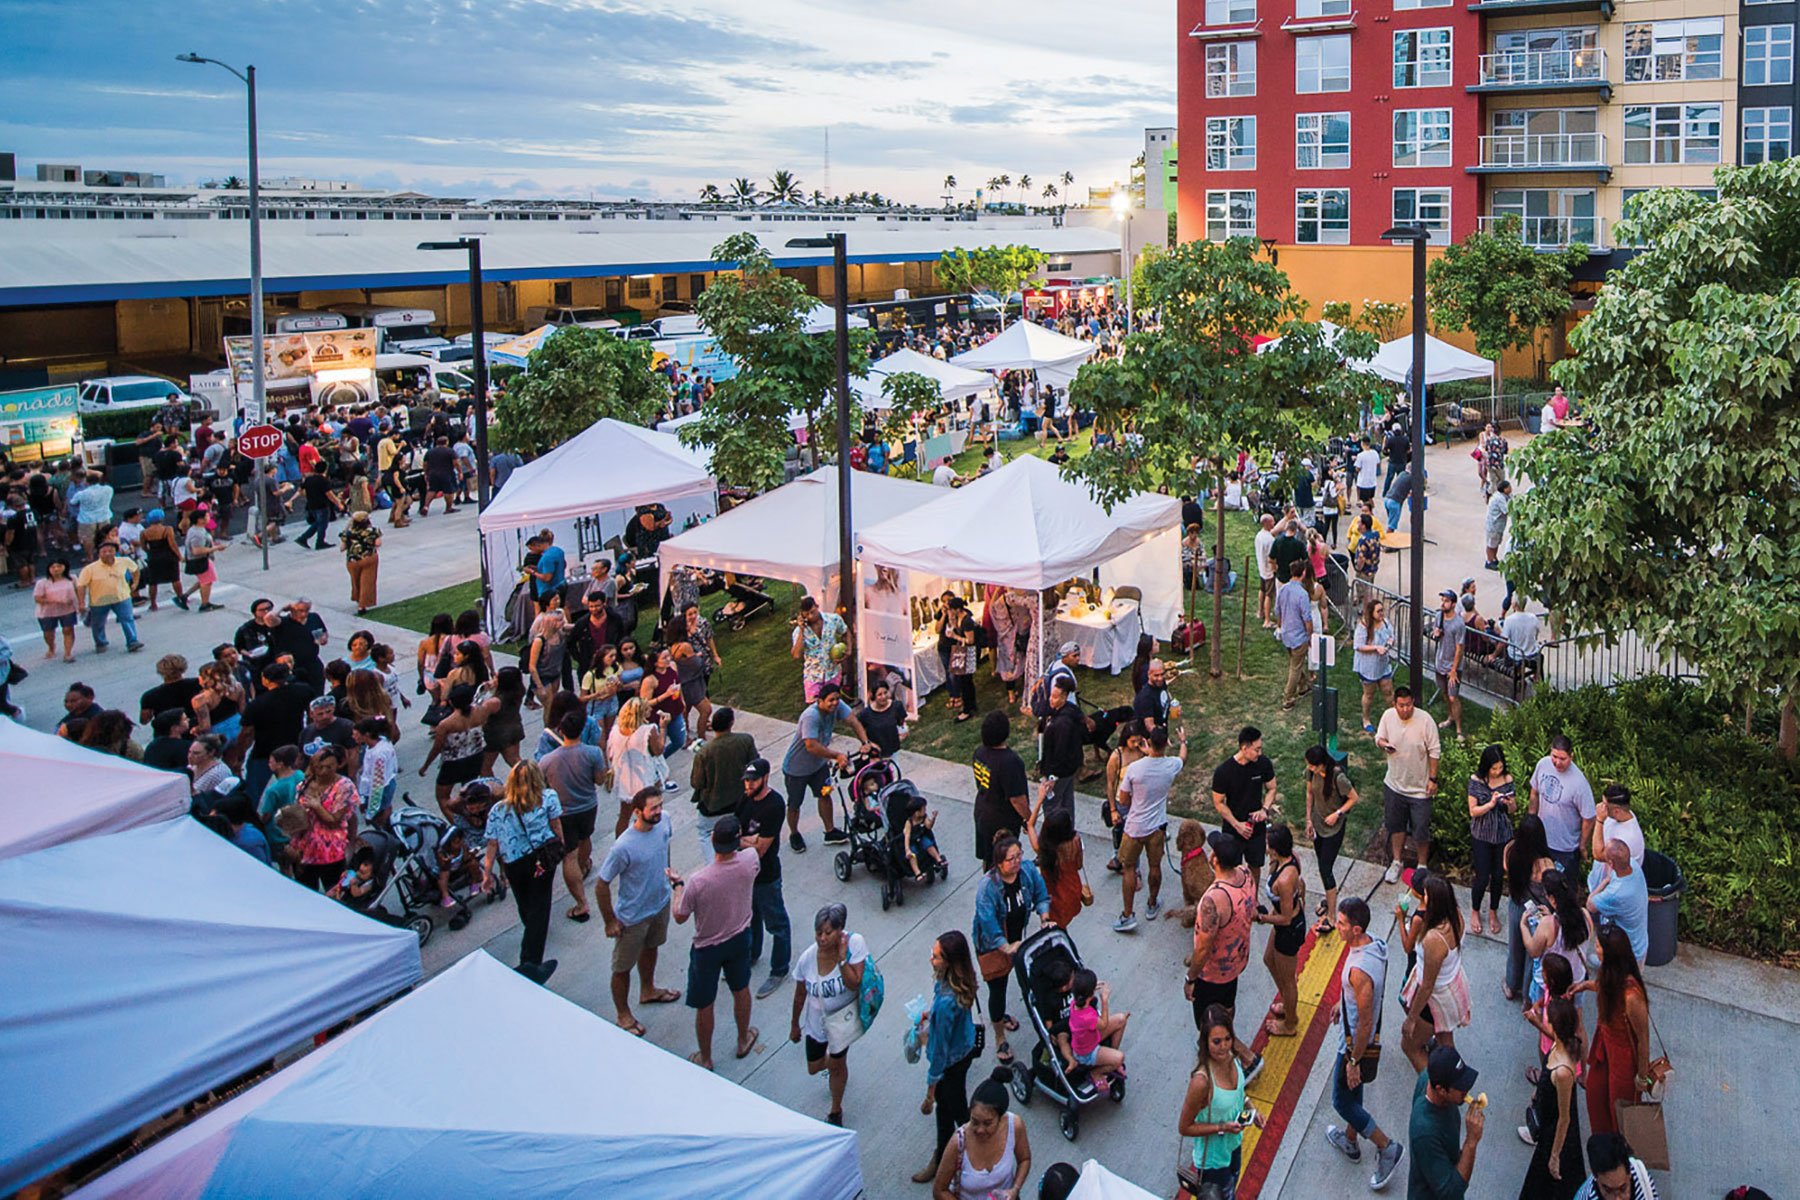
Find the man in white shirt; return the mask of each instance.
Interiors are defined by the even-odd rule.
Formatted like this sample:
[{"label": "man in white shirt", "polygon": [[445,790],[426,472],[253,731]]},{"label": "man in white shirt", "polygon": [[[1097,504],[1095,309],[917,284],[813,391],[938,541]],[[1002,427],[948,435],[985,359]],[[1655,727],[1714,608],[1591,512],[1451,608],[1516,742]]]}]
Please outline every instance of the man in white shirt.
[{"label": "man in white shirt", "polygon": [[1373,447],[1369,438],[1365,436],[1362,440],[1362,449],[1355,457],[1356,483],[1359,501],[1365,504],[1372,503],[1378,486],[1380,471],[1381,453]]},{"label": "man in white shirt", "polygon": [[1592,832],[1590,845],[1592,856],[1597,863],[1604,858],[1605,846],[1615,840],[1626,845],[1633,866],[1641,868],[1645,854],[1645,840],[1641,825],[1632,809],[1629,789],[1619,784],[1612,784],[1605,788],[1596,812],[1597,822]]},{"label": "man in white shirt", "polygon": [[1522,598],[1518,604],[1502,621],[1502,632],[1507,644],[1507,655],[1514,663],[1526,663],[1536,658],[1540,648],[1542,625],[1540,618],[1526,609],[1525,603]]},{"label": "man in white shirt", "polygon": [[1275,519],[1272,514],[1265,513],[1261,518],[1259,531],[1254,540],[1256,563],[1260,581],[1259,611],[1263,627],[1267,629],[1273,629],[1272,610],[1277,588],[1274,563],[1271,554],[1275,538],[1274,529]]},{"label": "man in white shirt", "polygon": [[950,464],[949,460],[945,459],[940,462],[933,472],[932,483],[937,486],[948,488],[952,487],[957,477],[957,473]]},{"label": "man in white shirt", "polygon": [[1391,861],[1384,880],[1389,883],[1398,882],[1406,835],[1411,832],[1421,864],[1428,861],[1432,800],[1438,789],[1437,771],[1442,749],[1436,724],[1429,714],[1418,714],[1410,688],[1400,687],[1394,691],[1394,705],[1381,715],[1374,741],[1389,756],[1383,785],[1384,824],[1389,832]]},{"label": "man in white shirt", "polygon": [[1173,782],[1185,764],[1188,748],[1184,731],[1181,735],[1178,756],[1168,757],[1169,736],[1167,726],[1158,726],[1145,738],[1147,755],[1130,763],[1123,772],[1118,787],[1119,801],[1126,807],[1123,835],[1118,854],[1122,870],[1122,913],[1112,928],[1119,933],[1133,932],[1138,926],[1133,903],[1138,885],[1138,862],[1140,855],[1148,854],[1148,887],[1146,918],[1153,921],[1161,914],[1160,893],[1167,824],[1167,801]]}]

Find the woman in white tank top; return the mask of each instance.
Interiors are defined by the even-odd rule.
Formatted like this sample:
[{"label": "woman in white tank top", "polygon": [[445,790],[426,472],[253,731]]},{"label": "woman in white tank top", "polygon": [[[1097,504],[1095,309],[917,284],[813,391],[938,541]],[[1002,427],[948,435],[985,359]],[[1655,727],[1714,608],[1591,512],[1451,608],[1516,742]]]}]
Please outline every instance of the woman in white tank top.
[{"label": "woman in white tank top", "polygon": [[1003,1200],[1023,1185],[1032,1164],[1027,1131],[1021,1119],[1008,1113],[1007,1071],[1002,1068],[975,1089],[970,1102],[970,1116],[944,1150],[933,1185],[933,1200]]}]

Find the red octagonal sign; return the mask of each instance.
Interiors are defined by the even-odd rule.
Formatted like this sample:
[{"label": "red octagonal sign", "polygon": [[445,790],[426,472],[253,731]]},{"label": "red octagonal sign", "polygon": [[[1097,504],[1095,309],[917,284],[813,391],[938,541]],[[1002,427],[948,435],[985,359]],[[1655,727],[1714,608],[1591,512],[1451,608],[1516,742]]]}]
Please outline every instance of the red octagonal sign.
[{"label": "red octagonal sign", "polygon": [[271,425],[263,424],[247,428],[237,439],[237,445],[240,452],[250,458],[262,458],[274,455],[281,448],[284,438],[280,431]]}]

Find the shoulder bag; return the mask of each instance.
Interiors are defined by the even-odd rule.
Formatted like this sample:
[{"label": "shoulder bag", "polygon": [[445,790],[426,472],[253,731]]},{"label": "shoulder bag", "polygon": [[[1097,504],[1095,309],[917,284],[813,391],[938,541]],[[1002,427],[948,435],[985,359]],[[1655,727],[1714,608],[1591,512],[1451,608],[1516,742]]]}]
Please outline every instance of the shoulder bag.
[{"label": "shoulder bag", "polygon": [[[566,853],[563,842],[553,832],[546,840],[533,846],[528,855],[534,863],[533,879],[542,878],[559,870]],[[530,844],[530,835],[517,809],[507,805],[525,840]]]},{"label": "shoulder bag", "polygon": [[[1182,1154],[1178,1159],[1176,1170],[1178,1185],[1178,1195],[1185,1195],[1195,1200],[1224,1200],[1222,1188],[1218,1183],[1202,1181],[1200,1169],[1196,1166],[1192,1154]],[[1203,1161],[1211,1135],[1202,1135],[1198,1140],[1201,1144],[1201,1157]],[[1210,1111],[1210,1096],[1208,1107]]]}]

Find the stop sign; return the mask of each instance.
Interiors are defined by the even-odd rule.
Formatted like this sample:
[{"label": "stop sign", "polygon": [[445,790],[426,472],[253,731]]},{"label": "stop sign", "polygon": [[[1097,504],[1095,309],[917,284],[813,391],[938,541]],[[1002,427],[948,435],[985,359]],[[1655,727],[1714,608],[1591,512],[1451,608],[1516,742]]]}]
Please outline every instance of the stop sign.
[{"label": "stop sign", "polygon": [[240,452],[250,458],[264,458],[275,454],[282,446],[284,439],[280,431],[267,423],[247,428],[237,439],[237,445]]}]

